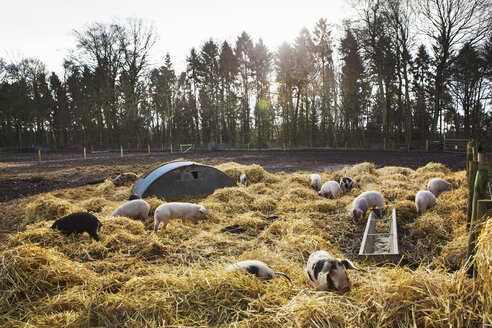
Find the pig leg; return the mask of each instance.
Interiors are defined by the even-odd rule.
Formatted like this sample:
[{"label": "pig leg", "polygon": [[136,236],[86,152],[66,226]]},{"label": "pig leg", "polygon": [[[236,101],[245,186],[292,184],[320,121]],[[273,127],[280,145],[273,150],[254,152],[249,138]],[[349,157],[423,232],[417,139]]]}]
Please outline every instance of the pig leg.
[{"label": "pig leg", "polygon": [[[157,233],[159,225],[161,221],[156,220],[154,230],[155,233]],[[167,219],[166,219],[162,221],[163,223],[163,230],[165,229],[169,220]]]},{"label": "pig leg", "polygon": [[97,232],[92,232],[88,234],[97,241],[99,241],[99,238]]}]

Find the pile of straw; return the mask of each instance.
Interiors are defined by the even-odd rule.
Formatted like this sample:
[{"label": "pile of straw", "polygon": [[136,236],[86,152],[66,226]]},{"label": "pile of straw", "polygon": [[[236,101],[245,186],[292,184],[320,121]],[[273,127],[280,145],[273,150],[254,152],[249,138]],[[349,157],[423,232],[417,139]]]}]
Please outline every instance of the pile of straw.
[{"label": "pile of straw", "polygon": [[[320,172],[323,181],[348,176],[357,180],[362,186],[335,200],[321,198],[309,187],[308,172],[270,174],[257,165],[245,166],[233,162],[216,166],[236,180],[242,172],[248,175],[248,185],[221,189],[206,197],[186,197],[183,201],[203,204],[209,210],[209,219],[196,224],[173,219],[164,231],[154,234],[152,216],[143,221],[109,217],[117,207],[126,201],[131,191],[130,187],[115,187],[109,180],[98,185],[59,191],[25,199],[22,232],[12,235],[0,248],[0,326],[163,326],[167,325],[212,326],[218,325],[275,327],[322,326],[345,327],[463,326],[474,327],[490,323],[492,306],[491,274],[492,218],[483,226],[477,250],[476,265],[478,273],[476,280],[469,278],[462,267],[466,254],[466,180],[464,172],[452,172],[442,165],[432,163],[417,170],[395,167],[376,168],[370,163],[364,163],[333,172]],[[396,207],[402,260],[399,266],[387,264],[377,266],[356,260],[366,220],[353,220],[348,214],[352,200],[363,191],[377,190],[384,194],[388,207]],[[309,254],[320,249],[329,250],[334,256],[352,259],[361,270],[348,272],[354,288],[346,294],[314,291],[304,268]],[[65,236],[48,228],[56,218],[78,210],[92,211],[105,224],[98,243],[85,235]],[[291,276],[293,285],[282,279],[263,282],[253,276],[223,270],[228,264],[247,259],[258,259]],[[427,180],[440,176],[453,184],[454,190],[441,194],[437,206],[418,217],[413,201],[418,190],[425,189]],[[148,200],[152,211],[165,200],[153,198]],[[233,225],[243,228],[237,234],[223,229]]]}]

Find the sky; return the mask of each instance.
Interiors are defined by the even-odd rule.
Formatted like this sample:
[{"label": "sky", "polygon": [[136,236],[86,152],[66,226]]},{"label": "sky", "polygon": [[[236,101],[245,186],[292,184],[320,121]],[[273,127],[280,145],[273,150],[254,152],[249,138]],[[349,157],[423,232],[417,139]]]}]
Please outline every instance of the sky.
[{"label": "sky", "polygon": [[237,38],[243,31],[247,32],[255,43],[261,38],[271,52],[275,52],[283,42],[293,43],[303,26],[312,31],[319,18],[326,18],[328,23],[340,26],[343,19],[348,17],[352,11],[346,0],[306,0],[302,1],[280,0],[175,0],[169,1],[145,0],[3,0],[0,3],[0,57],[9,63],[27,57],[39,58],[46,65],[48,70],[63,76],[63,62],[70,50],[76,47],[73,30],[82,31],[86,25],[96,22],[109,23],[116,20],[123,24],[127,17],[141,18],[154,25],[159,38],[151,51],[153,65],[162,65],[165,54],[169,52],[175,71],[180,72],[186,69],[186,57],[193,46],[198,49],[207,41],[211,39],[220,43],[227,40],[233,47]]}]

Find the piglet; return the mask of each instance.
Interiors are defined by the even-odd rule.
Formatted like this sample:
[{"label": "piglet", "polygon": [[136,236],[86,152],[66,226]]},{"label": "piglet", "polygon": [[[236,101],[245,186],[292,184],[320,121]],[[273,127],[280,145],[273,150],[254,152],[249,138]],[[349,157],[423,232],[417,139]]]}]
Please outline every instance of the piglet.
[{"label": "piglet", "polygon": [[351,191],[354,188],[360,188],[360,187],[356,181],[348,177],[345,177],[340,180],[340,188],[343,194]]},{"label": "piglet", "polygon": [[446,191],[452,190],[452,185],[448,182],[442,179],[438,178],[434,178],[429,181],[427,185],[427,189],[436,197],[438,197],[441,192]]},{"label": "piglet", "polygon": [[313,253],[309,256],[307,264],[307,270],[308,276],[313,283],[315,289],[322,291],[332,291],[330,290],[345,292],[350,291],[351,285],[346,270],[347,269],[358,270],[353,264],[352,262],[347,259],[343,259],[333,258],[327,251],[321,250]]},{"label": "piglet", "polygon": [[245,174],[241,174],[239,177],[239,183],[244,184],[242,185],[247,186],[247,176]]},{"label": "piglet", "polygon": [[351,217],[359,218],[365,215],[368,209],[373,207],[377,207],[381,208],[384,207],[384,198],[379,192],[375,191],[366,191],[353,200],[352,207],[349,213]]},{"label": "piglet", "polygon": [[318,192],[319,192],[321,188],[322,182],[321,178],[319,174],[312,174],[309,176],[310,182],[310,186],[315,190]]},{"label": "piglet", "polygon": [[195,224],[199,220],[207,219],[207,211],[205,207],[197,204],[174,202],[163,204],[156,208],[154,216],[155,222],[154,232],[157,232],[159,226],[162,221],[163,225],[163,229],[165,229],[169,220],[174,219],[181,219],[182,221],[189,220],[193,221]]},{"label": "piglet", "polygon": [[228,271],[239,270],[248,272],[248,273],[256,275],[258,278],[267,280],[272,279],[277,275],[283,276],[287,279],[292,283],[289,277],[285,274],[281,272],[276,272],[266,264],[260,261],[256,260],[248,260],[242,261],[236,263],[229,266],[224,270]]},{"label": "piglet", "polygon": [[51,229],[56,229],[60,230],[63,234],[69,235],[75,233],[81,233],[86,232],[93,238],[97,241],[99,241],[98,233],[101,226],[101,222],[93,214],[86,212],[80,212],[78,213],[74,213],[63,217],[55,221],[51,227]]},{"label": "piglet", "polygon": [[337,200],[338,195],[340,192],[340,187],[337,181],[327,181],[322,185],[321,189],[318,193],[320,196],[328,198],[330,196]]},{"label": "piglet", "polygon": [[416,194],[415,198],[415,202],[418,213],[418,214],[422,214],[425,210],[434,206],[437,204],[437,201],[434,195],[434,194],[429,191],[425,190],[421,190]]},{"label": "piglet", "polygon": [[123,173],[118,176],[113,180],[113,184],[117,187],[123,186],[132,182],[134,182],[138,180],[138,176],[135,173],[129,172],[125,173]]},{"label": "piglet", "polygon": [[134,219],[140,219],[144,220],[148,217],[150,209],[150,205],[146,201],[142,199],[134,199],[118,207],[115,212],[110,215],[113,217],[121,216],[119,217],[126,217]]}]

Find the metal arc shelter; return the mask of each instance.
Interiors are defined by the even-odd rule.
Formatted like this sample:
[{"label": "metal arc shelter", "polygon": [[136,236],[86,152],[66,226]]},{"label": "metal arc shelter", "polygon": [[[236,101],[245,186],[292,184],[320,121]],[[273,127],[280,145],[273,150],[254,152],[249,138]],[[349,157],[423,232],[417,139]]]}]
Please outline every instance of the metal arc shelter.
[{"label": "metal arc shelter", "polygon": [[143,176],[135,183],[132,192],[144,198],[154,196],[168,200],[174,200],[182,197],[213,193],[216,189],[235,186],[236,184],[230,177],[223,172],[210,166],[190,161],[179,161],[166,163],[154,169]]}]

